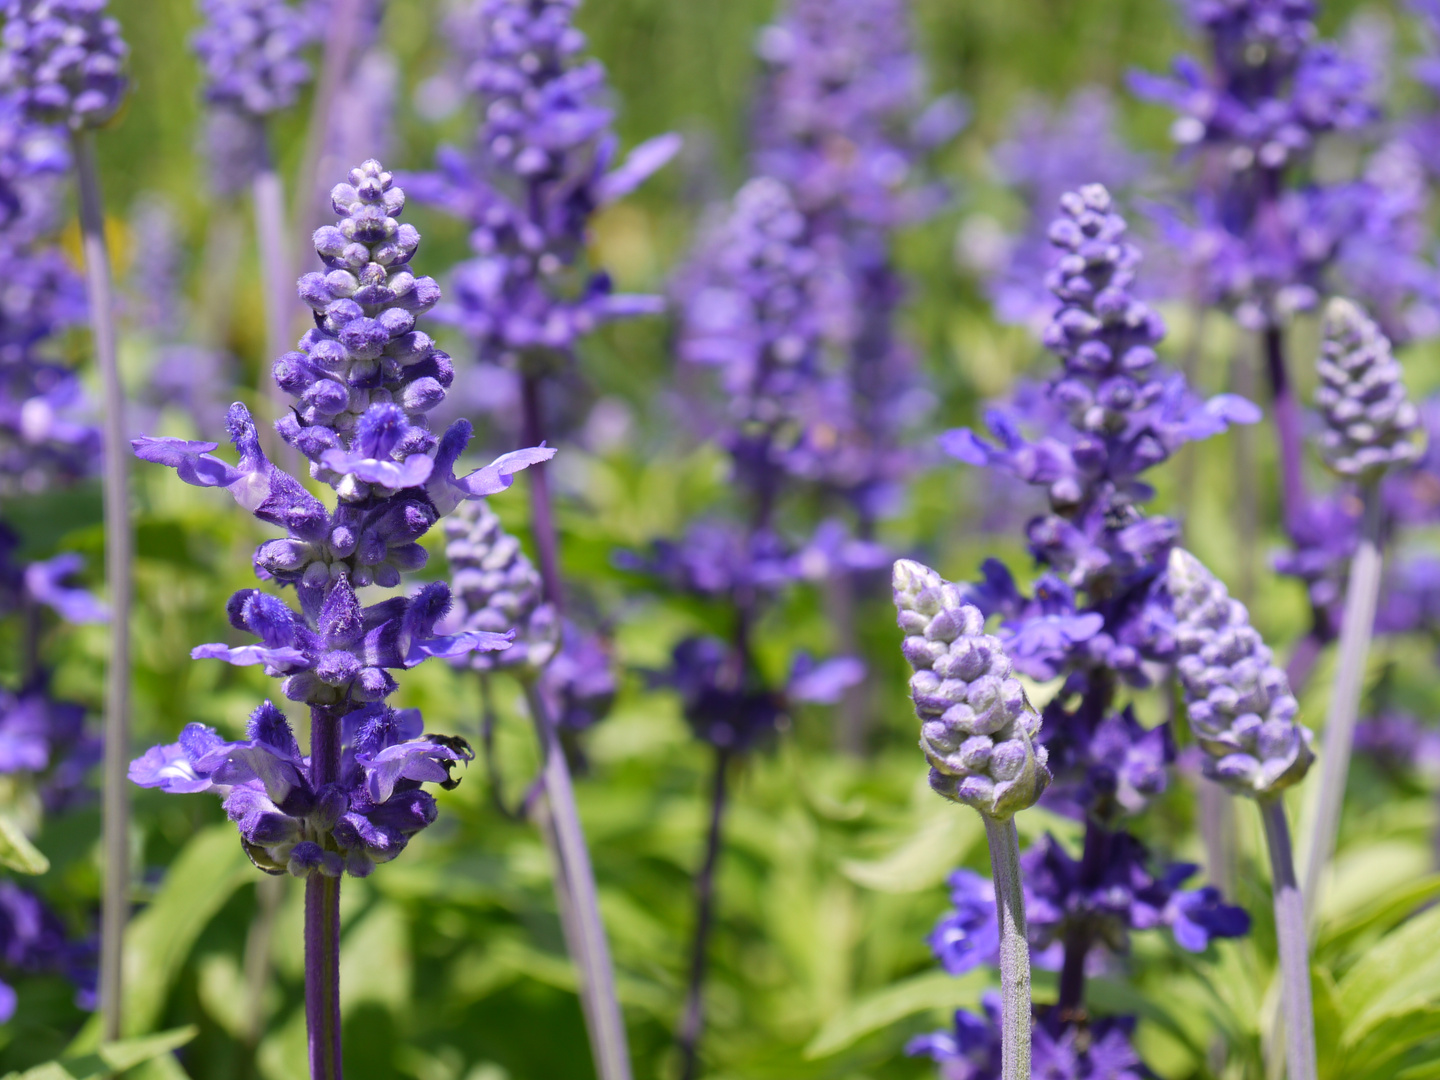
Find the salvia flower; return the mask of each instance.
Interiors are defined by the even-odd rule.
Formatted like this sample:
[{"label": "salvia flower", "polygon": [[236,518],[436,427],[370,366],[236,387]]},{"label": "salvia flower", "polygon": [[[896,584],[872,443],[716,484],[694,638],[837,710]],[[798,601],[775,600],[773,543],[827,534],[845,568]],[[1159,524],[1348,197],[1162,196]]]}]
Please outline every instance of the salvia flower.
[{"label": "salvia flower", "polygon": [[306,12],[284,0],[202,0],[201,13],[206,23],[193,39],[193,49],[204,65],[206,100],[260,119],[292,105],[312,74],[303,53],[315,41],[317,26]]},{"label": "salvia flower", "polygon": [[1325,423],[1320,446],[1327,465],[1344,478],[1372,481],[1389,467],[1409,464],[1420,457],[1422,448],[1416,437],[1421,426],[1419,412],[1407,394],[1400,365],[1392,355],[1390,341],[1357,304],[1337,296],[1326,307],[1318,373],[1321,381],[1315,398]]},{"label": "salvia flower", "polygon": [[1177,546],[1171,552],[1166,581],[1175,616],[1176,668],[1184,693],[1190,725],[1207,756],[1205,774],[1236,793],[1257,797],[1272,795],[1302,779],[1313,760],[1311,731],[1295,720],[1299,708],[1283,671],[1272,662],[1272,653],[1250,624],[1246,607],[1230,597],[1226,588],[1195,556]]},{"label": "salvia flower", "polygon": [[1046,750],[1035,741],[1040,729],[1040,715],[1032,708],[999,640],[984,633],[984,615],[965,602],[962,588],[943,580],[935,571],[916,562],[901,559],[895,563],[893,586],[900,627],[906,634],[902,650],[913,669],[911,695],[922,724],[921,746],[931,764],[930,785],[944,796],[1002,820],[1035,803],[1050,781]]},{"label": "salvia flower", "polygon": [[[64,974],[76,987],[76,1002],[81,1008],[94,1009],[96,1001],[96,950],[93,941],[72,939],[61,920],[40,896],[11,881],[0,881],[0,969],[7,975]],[[17,994],[13,987],[0,980],[0,1023],[7,1023],[14,1014],[17,1004]]]},{"label": "salvia flower", "polygon": [[481,361],[512,364],[550,354],[568,354],[576,340],[604,321],[660,310],[659,298],[617,295],[604,271],[583,274],[579,268],[593,212],[629,193],[671,158],[680,145],[678,137],[665,134],[640,145],[618,166],[603,66],[582,56],[586,38],[572,23],[578,0],[484,0],[476,6],[481,32],[462,36],[479,44],[479,53],[471,58],[465,82],[478,96],[483,116],[471,153],[445,147],[439,154],[437,172],[408,181],[420,200],[435,203],[471,224],[474,258],[456,269],[453,286],[455,302],[447,314],[476,342]]},{"label": "salvia flower", "polygon": [[411,836],[435,821],[435,798],[420,787],[426,781],[450,788],[459,781],[450,774],[455,764],[469,761],[474,755],[462,740],[423,734],[419,711],[394,709],[378,703],[348,712],[343,721],[341,775],[336,783],[316,788],[310,780],[309,759],[302,756],[286,717],[268,700],[250,718],[246,740],[228,743],[212,729],[198,724],[187,725],[176,744],[154,747],[132,763],[129,778],[139,785],[176,793],[212,791],[222,797],[227,814],[238,826],[246,852],[258,868],[275,875],[286,871],[303,878],[311,873],[367,875],[375,864],[392,860],[406,845]]},{"label": "salvia flower", "polygon": [[128,49],[117,21],[106,13],[106,0],[4,0],[4,28],[0,38],[0,85],[12,91],[30,119],[76,130],[102,125],[116,113],[129,86],[125,70]]},{"label": "salvia flower", "polygon": [[255,865],[271,873],[363,874],[397,854],[411,835],[434,820],[434,801],[419,785],[450,782],[450,767],[471,757],[463,741],[423,735],[419,714],[384,703],[398,687],[393,674],[432,659],[509,648],[513,630],[443,629],[452,594],[446,582],[429,583],[414,594],[362,605],[356,589],[373,584],[391,588],[427,561],[419,538],[463,501],[497,493],[510,485],[514,473],[555,453],[543,447],[514,452],[459,479],[454,470],[472,432],[461,420],[437,438],[424,415],[443,398],[451,378],[448,359],[414,323],[440,296],[431,278],[416,278],[409,265],[420,235],[396,220],[405,198],[379,163],[371,159],[331,192],[340,223],[316,231],[316,249],[330,272],[302,277],[299,293],[316,312],[316,327],[274,365],[277,382],[299,402],[276,430],[311,461],[311,475],[334,488],[338,505],[332,510],[266,458],[248,410],[232,405],[227,423],[240,460],[234,466],[211,454],[216,444],[145,436],[133,441],[138,457],[175,468],[183,481],[200,487],[222,487],[260,520],[286,529],[287,537],[262,543],[253,559],[258,576],[295,589],[299,610],[260,589],[240,590],[228,603],[230,623],[258,639],[257,645],[199,645],[191,655],[262,667],[282,683],[282,694],[339,728],[340,776],[320,781],[279,710],[268,703],[254,713],[246,740],[231,743],[199,724],[188,727],[177,744],[154,748],[131,766],[134,782],[171,791],[214,791],[222,796]]}]

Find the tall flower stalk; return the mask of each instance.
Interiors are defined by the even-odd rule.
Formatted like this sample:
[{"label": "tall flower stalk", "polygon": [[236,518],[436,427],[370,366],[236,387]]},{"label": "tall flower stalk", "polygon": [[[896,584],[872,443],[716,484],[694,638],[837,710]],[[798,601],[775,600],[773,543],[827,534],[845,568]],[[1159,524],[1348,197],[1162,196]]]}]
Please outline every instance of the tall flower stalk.
[{"label": "tall flower stalk", "polygon": [[[218,123],[230,145],[222,149],[228,169],[250,176],[265,321],[265,355],[274,357],[284,353],[296,304],[290,286],[292,263],[286,238],[288,226],[285,192],[270,143],[270,120],[276,113],[292,107],[311,74],[303,54],[317,36],[313,17],[285,0],[203,0],[201,9],[205,24],[192,43],[205,68],[205,98],[212,108],[227,115]],[[262,363],[262,389],[267,389],[276,418],[284,410],[284,400]]]},{"label": "tall flower stalk", "polygon": [[[1156,905],[1172,911],[1178,938],[1199,949],[1211,937],[1244,934],[1249,922],[1211,891],[1184,895],[1176,888],[1195,868],[1174,866],[1152,879],[1144,846],[1127,830],[1125,821],[1166,788],[1175,745],[1167,724],[1146,731],[1122,695],[1149,687],[1154,669],[1175,659],[1163,603],[1156,590],[1179,527],[1170,518],[1143,515],[1142,506],[1154,493],[1142,476],[1185,444],[1258,419],[1258,409],[1228,394],[1204,402],[1192,395],[1182,375],[1165,372],[1155,350],[1165,331],[1158,314],[1132,292],[1140,251],[1126,239],[1127,226],[1102,185],[1087,185],[1060,198],[1061,213],[1048,232],[1058,255],[1045,280],[1059,304],[1043,337],[1063,365],[1039,390],[1027,389],[1012,408],[991,408],[985,416],[998,445],[962,428],[942,435],[943,448],[964,462],[989,466],[1046,489],[1049,507],[1025,527],[1030,550],[1045,571],[1027,597],[1002,563],[986,561],[981,582],[965,587],[967,600],[986,616],[999,615],[998,637],[1018,672],[1045,681],[1064,676],[1062,687],[1045,708],[1042,739],[1055,780],[1045,802],[1085,823],[1082,854],[1076,860],[1053,841],[1037,852],[1027,883],[1047,917],[1031,929],[1044,945],[1059,944],[1062,956],[1057,1005],[1040,1018],[1046,1050],[1079,1039],[1091,1022],[1086,1001],[1087,969],[1094,950],[1166,919],[1148,914]],[[1124,1020],[1107,1024],[1106,1037],[1133,1057]],[[1127,897],[1110,889],[1116,880],[1137,883]]]},{"label": "tall flower stalk", "polygon": [[1051,781],[1045,748],[1036,744],[1041,724],[999,640],[984,633],[985,616],[964,600],[964,589],[943,580],[933,569],[902,559],[894,567],[893,586],[900,627],[906,634],[903,651],[914,672],[909,689],[922,725],[921,746],[931,765],[930,785],[939,795],[978,810],[984,822],[992,861],[1001,981],[1001,1080],[1027,1080],[1031,1075],[1030,961],[1018,838],[1012,815],[1034,804]]},{"label": "tall flower stalk", "polygon": [[[905,481],[920,460],[905,436],[919,425],[934,399],[897,324],[908,286],[892,255],[898,230],[931,216],[944,205],[948,193],[941,185],[924,182],[924,158],[950,140],[966,121],[966,109],[954,94],[928,101],[923,64],[913,42],[910,13],[903,0],[793,0],[757,40],[764,71],[754,117],[754,175],[776,178],[787,184],[812,236],[828,238],[844,265],[853,305],[846,321],[843,346],[836,351],[826,407],[830,446],[817,439],[804,477],[822,490],[828,511],[850,518],[859,537],[874,541],[879,523],[896,512]],[[857,652],[857,618],[864,585],[881,583],[837,565],[825,592],[839,650]],[[840,702],[836,733],[839,746],[853,755],[864,753],[872,722],[872,705],[862,684]]]},{"label": "tall flower stalk", "polygon": [[214,457],[215,444],[150,436],[133,441],[138,457],[174,468],[190,485],[225,488],[260,520],[287,529],[287,537],[262,543],[253,562],[262,576],[294,590],[300,611],[257,589],[241,590],[227,605],[231,624],[260,638],[258,646],[197,646],[192,656],[265,667],[289,700],[307,705],[311,720],[310,754],[303,757],[285,715],[268,700],[251,715],[245,740],[230,742],[203,725],[189,724],[176,744],[153,748],[130,765],[133,782],[173,792],[213,791],[221,796],[257,869],[305,878],[305,996],[312,1080],[340,1080],[339,893],[342,874],[363,877],[401,852],[411,836],[433,822],[438,808],[422,783],[454,787],[453,767],[474,757],[464,740],[424,733],[419,711],[393,709],[385,700],[398,688],[392,673],[432,659],[508,648],[515,632],[436,631],[452,602],[444,582],[364,607],[355,592],[363,586],[394,587],[428,558],[418,541],[438,519],[464,502],[508,488],[514,473],[554,455],[544,448],[516,451],[458,479],[454,470],[472,432],[462,419],[437,438],[424,416],[441,402],[454,375],[448,358],[415,323],[441,296],[433,278],[416,277],[409,263],[421,239],[413,226],[398,223],[405,196],[378,162],[370,160],[331,191],[338,223],[316,231],[314,245],[328,272],[305,274],[299,293],[317,315],[316,326],[274,364],[275,380],[297,403],[276,429],[311,465],[311,476],[336,491],[333,511],[265,457],[250,412],[237,402],[227,418],[238,465]]},{"label": "tall flower stalk", "polygon": [[1272,869],[1272,883],[1283,995],[1289,1080],[1316,1080],[1317,1062],[1304,904],[1296,878],[1289,830],[1282,800],[1284,790],[1302,780],[1313,761],[1311,731],[1295,720],[1298,708],[1284,672],[1272,662],[1272,654],[1250,623],[1244,604],[1230,598],[1227,589],[1195,556],[1177,547],[1170,554],[1165,586],[1173,605],[1177,666],[1191,730],[1205,753],[1205,774],[1231,792],[1258,801]]},{"label": "tall flower stalk", "polygon": [[750,180],[734,197],[727,217],[707,236],[678,284],[684,317],[678,349],[681,360],[716,373],[693,402],[698,424],[708,427],[730,458],[733,516],[696,522],[680,539],[656,542],[649,557],[631,561],[683,594],[709,599],[722,610],[726,636],[689,636],[674,646],[671,669],[660,679],[679,690],[684,714],[698,738],[714,750],[706,842],[695,882],[696,904],[686,997],[677,1034],[684,1078],[697,1076],[705,1024],[704,990],[716,910],[715,883],[723,851],[724,821],[732,773],[746,754],[766,740],[801,701],[835,703],[864,677],[861,662],[848,657],[822,662],[797,656],[784,685],[774,684],[757,661],[755,636],[761,615],[804,579],[828,582],[838,573],[881,566],[887,560],[876,545],[850,539],[838,522],[825,522],[808,538],[797,542],[779,532],[782,514],[804,490],[810,466],[826,449],[825,404],[835,383],[828,365],[850,293],[847,272],[834,242],[800,211],[788,186],[771,177]]},{"label": "tall flower stalk", "polygon": [[1416,437],[1421,417],[1406,393],[1401,367],[1393,357],[1390,342],[1370,318],[1352,301],[1336,298],[1327,305],[1319,368],[1321,383],[1316,399],[1326,426],[1320,444],[1326,464],[1343,479],[1358,483],[1363,507],[1360,539],[1351,559],[1338,644],[1338,664],[1325,727],[1316,815],[1304,875],[1306,913],[1312,926],[1319,910],[1323,873],[1333,855],[1338,834],[1366,665],[1380,595],[1382,569],[1381,524],[1383,512],[1380,485],[1389,468],[1407,466],[1420,458],[1422,448]]},{"label": "tall flower stalk", "polygon": [[13,97],[26,120],[61,127],[70,133],[79,189],[80,225],[91,331],[104,396],[103,479],[107,584],[110,592],[111,628],[106,697],[103,818],[105,874],[103,901],[100,994],[106,1037],[118,1038],[121,1021],[121,948],[129,908],[128,795],[125,777],[129,737],[133,536],[130,517],[125,393],[119,371],[111,268],[104,230],[104,216],[93,132],[116,114],[129,86],[124,70],[128,50],[115,19],[106,14],[103,0],[5,0],[4,33],[0,48],[0,88]]},{"label": "tall flower stalk", "polygon": [[[463,58],[465,86],[477,95],[484,115],[470,149],[442,148],[435,173],[413,178],[416,194],[470,223],[473,258],[456,268],[450,316],[475,344],[477,368],[507,369],[517,381],[521,437],[538,445],[557,438],[550,419],[560,378],[572,369],[577,342],[602,322],[661,310],[659,298],[614,294],[608,273],[584,266],[591,215],[631,191],[674,156],[680,140],[668,134],[643,143],[618,165],[603,66],[584,55],[585,37],[572,24],[578,0],[475,0],[467,10],[475,52]],[[632,1070],[590,864],[556,720],[532,686],[528,698],[545,762],[541,780],[554,828],[546,831],[556,863],[555,887],[572,957],[577,965],[593,1055],[603,1080],[628,1080]],[[566,599],[549,472],[539,468],[530,474],[530,519],[544,599],[560,612]]]}]

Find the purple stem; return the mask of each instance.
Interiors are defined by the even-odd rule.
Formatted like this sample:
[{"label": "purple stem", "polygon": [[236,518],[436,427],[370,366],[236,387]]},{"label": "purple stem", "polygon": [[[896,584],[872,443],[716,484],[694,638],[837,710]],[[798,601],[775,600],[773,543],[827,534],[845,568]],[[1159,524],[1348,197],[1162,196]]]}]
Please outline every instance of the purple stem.
[{"label": "purple stem", "polygon": [[[527,470],[531,507],[531,529],[537,551],[545,598],[557,607],[563,607],[563,593],[558,556],[558,543],[549,484],[548,469],[545,464],[532,466]],[[522,445],[537,446],[545,440],[542,393],[544,376],[526,373],[522,379]]]},{"label": "purple stem", "polygon": [[1002,1057],[1001,1080],[1031,1080],[1031,994],[1030,961],[1018,836],[1013,817],[999,821],[982,812],[990,852],[1000,939]]},{"label": "purple stem", "polygon": [[80,216],[88,304],[96,357],[104,395],[103,487],[106,573],[110,602],[110,656],[107,676],[102,799],[104,868],[99,992],[104,1038],[114,1041],[121,1033],[123,936],[129,913],[129,787],[128,776],[131,661],[129,623],[132,601],[133,534],[130,520],[128,475],[130,458],[124,389],[119,372],[110,264],[104,232],[104,214],[92,131],[82,131],[73,140],[79,186]]},{"label": "purple stem", "polygon": [[706,975],[708,948],[713,921],[715,874],[722,843],[722,829],[727,791],[727,773],[730,757],[726,750],[717,747],[716,752],[709,827],[703,864],[696,880],[697,916],[691,952],[691,964],[683,1018],[677,1040],[682,1058],[681,1080],[694,1080],[698,1073],[698,1048],[704,1025],[703,990]]},{"label": "purple stem", "polygon": [[[1065,936],[1057,1009],[1064,1018],[1079,1018],[1085,1016],[1085,970],[1088,953],[1093,944],[1093,935],[1089,926],[1083,924],[1071,926]],[[1086,890],[1095,888],[1100,884],[1109,861],[1112,833],[1092,819],[1087,818],[1083,849],[1079,871],[1079,886]]]},{"label": "purple stem", "polygon": [[1320,633],[1314,627],[1297,643],[1286,665],[1287,680],[1293,693],[1298,694],[1302,692],[1307,683],[1324,648],[1324,641]]},{"label": "purple stem", "polygon": [[1303,443],[1299,408],[1289,376],[1284,350],[1283,331],[1279,326],[1271,325],[1264,330],[1264,346],[1267,374],[1270,383],[1275,429],[1280,457],[1282,512],[1286,528],[1293,536],[1295,524],[1307,503],[1302,470]]},{"label": "purple stem", "polygon": [[1364,513],[1361,537],[1351,561],[1338,648],[1338,667],[1331,695],[1322,748],[1322,766],[1315,821],[1310,840],[1304,878],[1307,920],[1314,926],[1320,900],[1322,876],[1335,851],[1365,671],[1373,631],[1381,583],[1383,561],[1380,538],[1382,511],[1378,483],[1367,484],[1363,492]]},{"label": "purple stem", "polygon": [[564,751],[535,679],[525,680],[525,694],[544,756],[543,781],[557,859],[556,885],[568,942],[578,968],[581,995],[599,1080],[631,1080],[631,1072],[627,1036],[615,986],[614,969],[599,905],[595,880]]},{"label": "purple stem", "polygon": [[1287,1055],[1287,1080],[1317,1080],[1317,1063],[1304,905],[1295,874],[1289,830],[1282,800],[1277,796],[1258,800],[1271,864],[1277,938],[1279,946]]},{"label": "purple stem", "polygon": [[[342,1080],[341,1031],[339,988],[340,921],[339,914],[340,878],[327,876],[316,871],[311,873],[306,882],[305,909],[305,1001],[311,1080]],[[335,707],[311,706],[311,786],[315,790],[338,781],[341,761],[341,710]]]}]

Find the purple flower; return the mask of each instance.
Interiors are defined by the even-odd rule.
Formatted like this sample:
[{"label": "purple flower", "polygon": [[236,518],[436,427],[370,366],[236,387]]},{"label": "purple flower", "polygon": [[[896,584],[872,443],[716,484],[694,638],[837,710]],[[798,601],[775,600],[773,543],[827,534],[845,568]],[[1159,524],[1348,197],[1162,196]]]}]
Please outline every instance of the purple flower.
[{"label": "purple flower", "polygon": [[697,737],[723,751],[734,753],[747,751],[775,731],[786,715],[784,696],[761,685],[753,667],[735,650],[718,639],[707,637],[692,637],[681,641],[674,649],[670,671],[656,679],[657,684],[671,686],[680,694],[683,714]]},{"label": "purple flower", "polygon": [[294,105],[301,88],[311,79],[310,67],[303,55],[316,39],[317,27],[304,11],[283,0],[202,0],[200,7],[206,24],[193,37],[193,48],[205,67],[207,101],[258,119]]},{"label": "purple flower", "polygon": [[981,964],[994,964],[998,962],[999,930],[996,917],[994,884],[989,879],[963,868],[952,873],[948,880],[952,909],[941,918],[927,940],[932,951],[944,969],[953,976],[963,975]]},{"label": "purple flower", "polygon": [[30,119],[42,123],[63,125],[75,130],[103,125],[117,111],[129,86],[125,68],[128,51],[117,21],[105,13],[106,0],[6,0],[0,9],[5,21],[0,43],[0,85],[15,97]]},{"label": "purple flower", "polygon": [[[95,947],[92,941],[70,939],[61,921],[40,896],[10,881],[0,881],[0,968],[8,975],[64,974],[75,985],[77,1005],[86,1009],[94,1009],[97,977]],[[0,1024],[10,1021],[17,1004],[17,992],[5,982],[0,982]]]},{"label": "purple flower", "polygon": [[539,689],[547,702],[548,714],[561,731],[576,732],[586,730],[605,718],[612,706],[619,689],[614,663],[608,643],[598,635],[585,630],[567,618],[562,624],[559,650],[550,658],[540,676]]},{"label": "purple flower", "polygon": [[571,23],[577,0],[485,0],[476,6],[476,26],[454,39],[477,50],[467,60],[466,86],[476,94],[483,118],[470,151],[441,148],[436,172],[408,179],[419,200],[433,203],[470,224],[473,259],[456,268],[452,286],[455,302],[445,314],[475,342],[480,360],[516,364],[526,357],[549,352],[569,355],[575,341],[601,322],[660,310],[659,298],[617,295],[604,271],[591,272],[576,291],[564,284],[581,262],[592,213],[632,191],[676,153],[680,139],[668,134],[641,144],[617,165],[611,111],[605,106],[605,74],[598,62],[581,58],[586,39]]},{"label": "purple flower", "polygon": [[379,703],[357,708],[344,717],[341,774],[338,782],[316,789],[286,718],[268,701],[251,715],[245,741],[226,742],[213,729],[190,723],[175,744],[154,747],[132,763],[129,778],[138,785],[178,793],[215,791],[238,826],[246,852],[258,868],[274,874],[288,872],[303,877],[311,873],[367,875],[376,863],[394,859],[412,835],[435,820],[435,800],[420,787],[424,782],[454,787],[453,767],[474,757],[464,740],[424,735],[417,710],[396,710]]},{"label": "purple flower", "polygon": [[1000,999],[999,994],[992,991],[982,996],[983,1018],[962,1009],[955,1011],[952,1028],[917,1037],[906,1043],[906,1055],[929,1057],[939,1065],[941,1080],[996,1080],[1001,1076]]},{"label": "purple flower", "polygon": [[309,704],[316,724],[340,725],[343,747],[340,781],[317,782],[318,766],[302,758],[283,716],[268,703],[254,714],[247,741],[227,744],[211,731],[192,724],[175,745],[154,748],[131,766],[134,782],[173,791],[217,790],[253,861],[268,872],[362,874],[399,853],[411,835],[435,819],[435,800],[419,786],[427,781],[450,785],[450,766],[471,757],[463,741],[422,735],[418,712],[393,710],[383,702],[398,688],[392,673],[425,661],[509,648],[516,631],[445,625],[452,601],[449,585],[435,581],[412,594],[363,606],[355,590],[372,584],[392,589],[427,560],[419,541],[435,522],[464,501],[494,494],[511,485],[514,473],[554,455],[545,447],[515,451],[457,479],[454,470],[472,432],[463,420],[436,438],[424,414],[442,399],[451,377],[448,360],[414,322],[440,298],[433,280],[415,277],[409,265],[420,235],[396,220],[405,198],[377,161],[360,166],[331,193],[340,221],[315,233],[316,248],[330,272],[302,277],[299,295],[315,310],[317,326],[274,366],[277,383],[300,402],[276,430],[311,461],[311,475],[334,488],[338,502],[333,511],[265,457],[250,413],[239,403],[231,407],[227,426],[240,460],[233,465],[214,455],[215,443],[143,436],[132,442],[138,457],[171,467],[192,486],[223,487],[258,519],[285,529],[287,536],[260,544],[253,561],[258,576],[295,589],[297,608],[258,589],[240,590],[227,605],[231,624],[259,639],[256,645],[198,645],[192,656],[265,667],[288,699]]}]

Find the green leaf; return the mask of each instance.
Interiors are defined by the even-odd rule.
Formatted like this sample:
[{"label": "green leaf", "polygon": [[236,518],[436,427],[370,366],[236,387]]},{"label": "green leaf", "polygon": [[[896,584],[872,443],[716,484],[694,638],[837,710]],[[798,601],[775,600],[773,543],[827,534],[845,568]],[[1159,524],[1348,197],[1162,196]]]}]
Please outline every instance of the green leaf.
[{"label": "green leaf", "polygon": [[1435,873],[1406,884],[1339,920],[1323,925],[1317,938],[1316,951],[1337,954],[1347,951],[1354,946],[1358,939],[1372,932],[1387,932],[1433,898],[1440,895],[1440,873]]},{"label": "green leaf", "polygon": [[[168,993],[202,931],[240,886],[258,875],[245,855],[233,826],[229,822],[208,827],[197,833],[178,854],[150,905],[130,922],[124,942],[125,1031],[138,1034],[153,1028],[160,1019]],[[87,1024],[70,1048],[75,1052],[94,1048],[99,1042],[98,1015]]]},{"label": "green leaf", "polygon": [[103,1044],[93,1053],[52,1061],[30,1069],[23,1073],[15,1072],[6,1075],[2,1080],[90,1080],[131,1069],[156,1059],[191,1041],[198,1032],[198,1028],[189,1026],[153,1035]]},{"label": "green leaf", "polygon": [[29,840],[16,822],[6,814],[0,814],[0,864],[17,872],[30,875],[46,874],[50,866],[49,860]]},{"label": "green leaf", "polygon": [[841,863],[841,871],[852,881],[866,888],[886,893],[913,893],[939,886],[983,834],[983,826],[977,814],[956,812],[956,808],[942,804],[942,813],[931,816],[917,831],[889,855],[874,861],[846,860]]},{"label": "green leaf", "polygon": [[805,1058],[811,1060],[831,1055],[847,1048],[866,1036],[889,1026],[914,1014],[939,1009],[951,1010],[966,1006],[974,1006],[981,990],[989,982],[985,971],[976,971],[957,978],[942,972],[929,972],[892,985],[853,1004],[827,1022],[805,1049]]},{"label": "green leaf", "polygon": [[1338,985],[1339,1014],[1349,1019],[1343,1041],[1348,1046],[1354,1046],[1377,1024],[1388,1017],[1413,1009],[1440,996],[1440,908],[1431,908],[1372,945]]},{"label": "green leaf", "polygon": [[1357,1044],[1348,1051],[1344,1059],[1346,1080],[1388,1080],[1394,1071],[1394,1059],[1429,1039],[1440,1036],[1440,1008],[1421,1008],[1391,1015],[1373,1026]]}]

